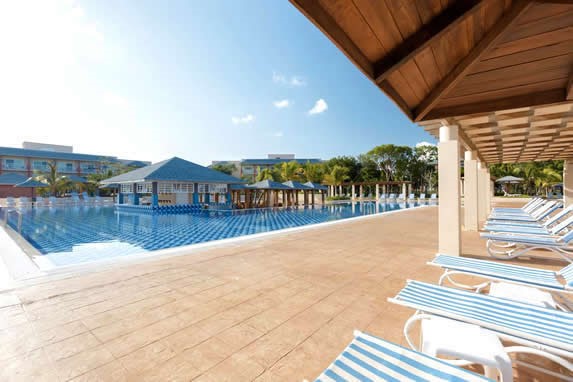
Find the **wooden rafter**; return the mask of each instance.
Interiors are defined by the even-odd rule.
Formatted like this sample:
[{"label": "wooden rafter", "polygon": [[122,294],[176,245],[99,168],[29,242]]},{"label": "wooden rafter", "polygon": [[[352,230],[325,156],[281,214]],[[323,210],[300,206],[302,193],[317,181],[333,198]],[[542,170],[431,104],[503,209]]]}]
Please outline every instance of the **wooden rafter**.
[{"label": "wooden rafter", "polygon": [[572,70],[566,89],[566,94],[565,96],[567,100],[573,100],[573,70]]},{"label": "wooden rafter", "polygon": [[429,120],[438,119],[454,115],[464,115],[482,112],[519,108],[529,106],[534,106],[566,102],[563,92],[563,88],[516,96],[501,99],[482,102],[463,105],[458,105],[429,111],[425,116]]},{"label": "wooden rafter", "polygon": [[[415,121],[420,121],[425,118],[441,98],[461,80],[479,60],[486,53],[503,37],[504,33],[533,3],[529,0],[518,0],[512,6],[469,53],[430,93],[420,104],[416,109],[414,113]],[[427,119],[437,119],[435,116]],[[448,114],[451,116],[456,114]]]},{"label": "wooden rafter", "polygon": [[449,7],[413,34],[407,38],[400,44],[389,52],[384,58],[379,61],[374,63],[373,68],[375,81],[380,84],[385,80],[396,70],[413,57],[428,47],[446,33],[454,28],[478,10],[484,2],[480,0],[467,0],[465,1],[455,1],[453,5]]}]

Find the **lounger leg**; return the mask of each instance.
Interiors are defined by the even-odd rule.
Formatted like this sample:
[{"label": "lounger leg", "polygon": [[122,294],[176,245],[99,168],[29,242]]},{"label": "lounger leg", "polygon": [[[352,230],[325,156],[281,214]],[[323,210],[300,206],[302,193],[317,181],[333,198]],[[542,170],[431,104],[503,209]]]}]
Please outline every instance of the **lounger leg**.
[{"label": "lounger leg", "polygon": [[440,277],[438,284],[443,285],[446,280],[453,285],[459,288],[470,290],[474,290],[477,292],[479,292],[489,285],[491,285],[489,281],[474,285],[468,285],[456,282],[451,277],[452,275],[457,274],[464,274],[463,272],[455,271],[451,271],[446,269],[445,273]]}]

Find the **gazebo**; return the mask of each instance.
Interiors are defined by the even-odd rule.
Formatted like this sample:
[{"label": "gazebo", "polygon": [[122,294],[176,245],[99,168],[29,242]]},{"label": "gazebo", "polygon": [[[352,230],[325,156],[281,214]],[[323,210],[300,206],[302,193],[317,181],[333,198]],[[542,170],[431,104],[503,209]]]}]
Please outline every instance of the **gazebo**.
[{"label": "gazebo", "polygon": [[294,190],[293,188],[282,183],[270,180],[264,180],[248,185],[249,189],[255,190],[254,195],[254,201],[253,205],[257,207],[261,206],[266,207],[273,207],[278,206],[279,193],[282,193],[283,204],[287,199],[286,194],[288,193],[292,194]]},{"label": "gazebo", "polygon": [[[573,3],[569,1],[492,0],[484,1],[367,1],[335,0],[331,1],[289,0],[355,64],[357,68],[394,102],[408,118],[439,139],[439,252],[452,255],[461,254],[461,226],[468,230],[477,230],[480,222],[485,220],[489,211],[492,193],[488,165],[554,159],[564,160],[564,197],[566,205],[573,204]],[[460,159],[464,160],[465,193],[464,215],[461,214]]]},{"label": "gazebo", "polygon": [[231,200],[230,187],[236,184],[242,184],[241,180],[231,176],[174,156],[173,158],[106,179],[100,182],[104,186],[119,185],[118,205],[140,206],[147,205],[152,207],[180,205],[191,206],[214,203],[221,204],[229,204]]},{"label": "gazebo", "polygon": [[[301,190],[303,193],[303,204],[308,206],[309,202],[308,197],[308,192],[313,189],[301,183],[296,181],[286,181],[288,182],[283,182],[283,184],[293,189],[293,193],[287,193],[286,205],[299,205],[299,194]],[[311,204],[314,205],[314,195],[312,195],[311,200]],[[291,198],[292,195],[295,198]]]},{"label": "gazebo", "polygon": [[315,194],[318,190],[321,196],[321,200],[323,205],[325,204],[325,200],[326,194],[328,191],[328,186],[322,185],[322,184],[309,181],[309,182],[304,183],[305,186],[309,187],[313,190],[311,193],[312,202],[314,205],[314,198]]}]

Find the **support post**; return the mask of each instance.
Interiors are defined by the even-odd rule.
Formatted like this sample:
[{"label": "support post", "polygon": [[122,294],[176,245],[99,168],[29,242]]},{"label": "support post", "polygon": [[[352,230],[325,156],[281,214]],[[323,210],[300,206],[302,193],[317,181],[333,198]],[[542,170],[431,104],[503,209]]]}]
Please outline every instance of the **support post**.
[{"label": "support post", "polygon": [[487,200],[488,186],[489,181],[486,169],[482,162],[478,162],[478,218],[479,222],[484,222],[486,219],[489,212],[489,208],[487,204]]},{"label": "support post", "polygon": [[153,207],[157,207],[159,205],[158,198],[158,183],[156,182],[152,182],[152,194],[151,203]]},{"label": "support post", "polygon": [[326,204],[325,203],[325,192],[321,190],[320,193],[321,193],[321,197],[322,205]]},{"label": "support post", "polygon": [[311,205],[314,206],[315,204],[315,194],[314,189],[311,193]]},{"label": "support post", "polygon": [[355,186],[353,183],[351,186],[351,200],[355,200],[356,196],[355,190]]},{"label": "support post", "polygon": [[408,197],[412,192],[412,185],[410,182],[407,187],[408,189],[408,194],[404,196]]},{"label": "support post", "polygon": [[407,199],[407,194],[406,185],[404,182],[402,185],[402,193],[405,199],[406,197]]},{"label": "support post", "polygon": [[466,151],[464,158],[464,226],[466,231],[478,231],[478,177],[477,162],[473,151]]},{"label": "support post", "polygon": [[364,190],[363,185],[360,185],[359,189],[360,195],[360,199],[362,200],[364,196]]},{"label": "support post", "polygon": [[380,188],[379,184],[376,184],[375,187],[375,196],[377,202],[380,198]]},{"label": "support post", "polygon": [[564,161],[563,177],[563,195],[564,199],[565,207],[567,207],[573,204],[573,159],[569,159]]},{"label": "support post", "polygon": [[460,186],[459,182],[460,174],[460,168],[459,164],[460,152],[458,136],[458,131],[459,127],[456,125],[444,125],[439,128],[440,141],[438,145],[438,166],[439,182],[438,186],[440,198],[439,208],[439,253],[457,256],[461,254],[461,229],[460,196]]}]

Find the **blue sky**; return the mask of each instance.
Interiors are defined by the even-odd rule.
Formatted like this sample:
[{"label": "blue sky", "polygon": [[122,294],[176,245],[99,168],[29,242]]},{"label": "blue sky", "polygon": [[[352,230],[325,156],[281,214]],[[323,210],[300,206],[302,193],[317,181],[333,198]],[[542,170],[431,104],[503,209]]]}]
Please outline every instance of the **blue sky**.
[{"label": "blue sky", "polygon": [[330,41],[287,1],[264,0],[176,1],[162,2],[147,0],[113,2],[93,0],[31,1],[23,1],[0,4],[0,45],[7,47],[0,68],[0,104],[6,106],[0,118],[2,145],[17,146],[25,140],[75,145],[76,152],[99,153],[156,161],[175,155],[203,164],[216,160],[264,156],[268,153],[294,153],[299,157],[327,158],[338,155],[356,155],[382,143],[413,145],[421,141],[434,141],[421,128],[411,123],[381,91],[366,79]]}]

